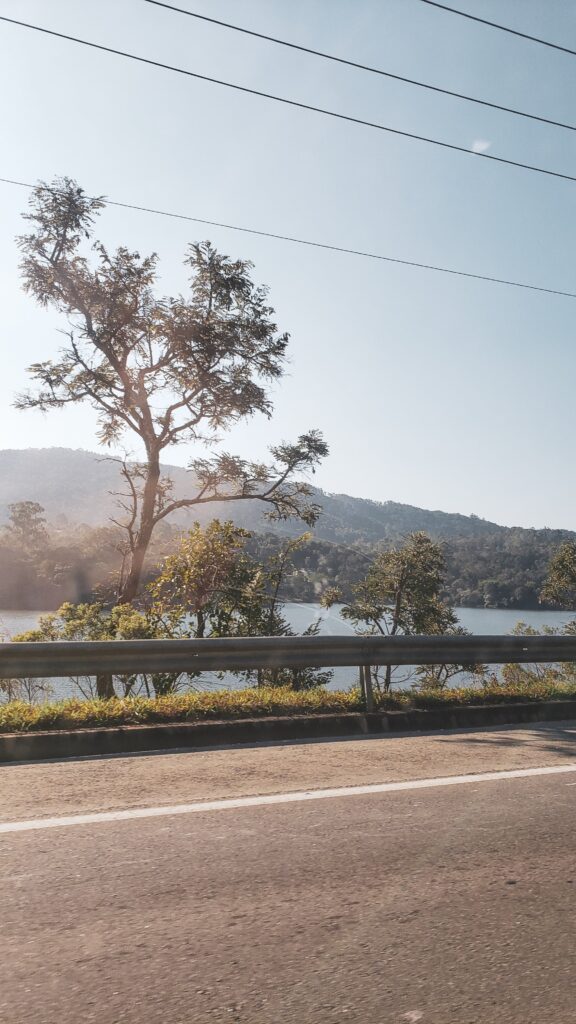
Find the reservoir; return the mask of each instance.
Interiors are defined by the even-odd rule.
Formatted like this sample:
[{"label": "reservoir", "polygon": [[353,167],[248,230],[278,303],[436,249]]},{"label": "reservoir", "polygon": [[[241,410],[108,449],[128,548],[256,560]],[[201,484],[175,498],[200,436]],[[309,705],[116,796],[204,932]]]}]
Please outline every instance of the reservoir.
[{"label": "reservoir", "polygon": [[[529,611],[502,609],[456,608],[455,611],[461,624],[472,633],[478,635],[504,635],[512,633],[516,624],[521,621],[540,632],[547,626],[561,627],[576,618],[576,612],[542,611]],[[321,635],[353,635],[354,631],[350,623],[343,619],[336,605],[328,611],[317,604],[287,603],[284,607],[284,613],[295,632],[302,632],[314,621],[318,621]],[[9,640],[12,636],[36,627],[43,611],[20,611],[0,610],[0,631],[4,640]],[[207,674],[195,681],[195,688],[212,689],[247,685],[240,677],[228,676],[222,679]],[[349,688],[357,683],[357,671],[353,668],[336,668],[329,688],[334,689]],[[52,699],[82,695],[69,679],[55,679],[50,681]]]}]

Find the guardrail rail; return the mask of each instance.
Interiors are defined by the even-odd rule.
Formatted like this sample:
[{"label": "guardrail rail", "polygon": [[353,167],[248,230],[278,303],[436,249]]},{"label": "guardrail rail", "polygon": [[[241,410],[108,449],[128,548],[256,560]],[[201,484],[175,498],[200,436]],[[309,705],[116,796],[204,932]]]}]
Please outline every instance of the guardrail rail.
[{"label": "guardrail rail", "polygon": [[369,666],[441,664],[576,663],[576,636],[437,636],[353,637],[331,636],[303,637],[302,636],[178,640],[71,641],[6,643],[0,645],[0,679],[49,678],[65,676],[127,675],[166,672],[232,671],[273,668],[320,668],[357,666],[360,670],[360,682],[369,711],[373,703]]}]

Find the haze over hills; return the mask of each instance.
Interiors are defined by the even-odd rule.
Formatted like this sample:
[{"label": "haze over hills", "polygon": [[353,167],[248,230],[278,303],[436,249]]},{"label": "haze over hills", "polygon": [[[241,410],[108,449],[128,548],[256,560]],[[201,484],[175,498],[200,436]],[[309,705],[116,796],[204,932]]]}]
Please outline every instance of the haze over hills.
[{"label": "haze over hills", "polygon": [[[52,522],[65,519],[71,523],[84,523],[94,526],[102,525],[117,511],[113,493],[123,490],[118,464],[104,455],[65,448],[0,450],[0,522],[6,522],[9,504],[24,500],[37,501],[45,508],[47,519]],[[415,530],[423,530],[441,539],[490,536],[506,528],[476,517],[423,509],[390,501],[380,503],[367,499],[315,491],[316,500],[323,506],[323,513],[314,531],[318,539],[341,543],[395,541]],[[256,501],[222,505],[214,504],[187,511],[174,518],[174,522],[189,523],[195,520],[205,521],[217,517],[234,519],[238,524],[254,530],[275,529],[265,518],[263,507]],[[192,492],[193,480],[183,467],[166,466],[165,470],[173,480],[175,495],[180,498]],[[300,525],[283,523],[278,527],[283,533],[300,531]]]},{"label": "haze over hills", "polygon": [[[551,557],[563,541],[576,538],[576,533],[562,530],[540,530],[501,526],[476,517],[423,509],[391,501],[383,502],[315,491],[315,498],[324,510],[314,530],[314,540],[298,553],[294,566],[301,571],[290,591],[291,599],[316,601],[326,585],[337,584],[345,595],[366,572],[366,557],[377,547],[401,542],[411,531],[422,530],[444,543],[447,566],[445,597],[457,606],[529,609],[540,608],[540,594]],[[87,600],[94,587],[118,573],[118,549],[98,531],[116,511],[113,492],[123,490],[118,463],[91,452],[61,448],[0,451],[0,525],[7,520],[9,504],[29,500],[41,503],[52,528],[52,549],[41,566],[14,553],[9,537],[0,530],[0,607],[57,607],[63,600]],[[170,520],[151,559],[164,557],[178,542],[179,531],[197,520],[204,524],[213,518],[230,519],[257,534],[253,542],[257,550],[277,551],[283,536],[301,534],[305,528],[301,522],[273,523],[266,519],[261,502],[206,504]],[[189,495],[194,481],[185,469],[167,466],[177,497]]]}]

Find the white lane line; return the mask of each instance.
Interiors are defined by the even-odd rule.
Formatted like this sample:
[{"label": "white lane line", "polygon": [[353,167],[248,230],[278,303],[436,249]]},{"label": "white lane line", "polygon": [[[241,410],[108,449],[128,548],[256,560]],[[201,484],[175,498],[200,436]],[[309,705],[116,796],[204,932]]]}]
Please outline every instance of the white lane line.
[{"label": "white lane line", "polygon": [[0,823],[0,834],[31,831],[53,828],[59,828],[119,821],[160,817],[308,801],[359,796],[460,785],[516,779],[576,772],[576,762],[562,765],[433,778],[336,788],[200,801],[192,803],[131,809]]}]

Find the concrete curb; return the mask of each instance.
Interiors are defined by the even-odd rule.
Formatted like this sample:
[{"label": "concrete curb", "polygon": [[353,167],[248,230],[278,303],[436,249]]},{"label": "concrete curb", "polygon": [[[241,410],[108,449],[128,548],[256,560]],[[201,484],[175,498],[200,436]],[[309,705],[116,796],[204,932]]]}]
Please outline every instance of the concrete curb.
[{"label": "concrete curb", "polygon": [[471,728],[576,719],[576,699],[533,703],[480,706],[467,706],[421,710],[375,712],[370,714],[350,713],[195,722],[55,731],[0,734],[0,763],[19,761],[106,755],[183,748],[191,749],[232,744],[361,736],[392,733]]}]

